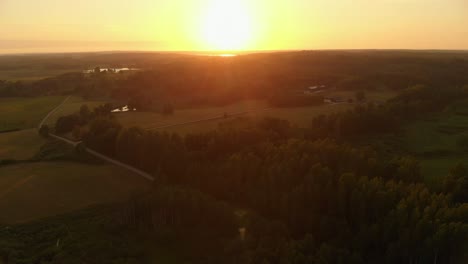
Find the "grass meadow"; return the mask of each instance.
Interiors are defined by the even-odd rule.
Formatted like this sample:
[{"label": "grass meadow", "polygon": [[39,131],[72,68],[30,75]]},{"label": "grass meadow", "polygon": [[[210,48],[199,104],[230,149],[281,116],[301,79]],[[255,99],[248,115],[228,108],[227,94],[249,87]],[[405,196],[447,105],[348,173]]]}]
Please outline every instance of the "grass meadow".
[{"label": "grass meadow", "polygon": [[117,201],[127,198],[134,192],[141,191],[148,187],[148,183],[145,179],[110,165],[92,165],[68,162],[42,162],[38,163],[25,163],[0,167],[0,212],[0,223],[9,224],[29,221],[41,218],[65,213],[97,204]]},{"label": "grass meadow", "polygon": [[34,156],[42,145],[47,141],[44,138],[40,137],[36,129],[27,129],[18,131],[6,133],[0,133],[0,160],[25,160],[29,159]]},{"label": "grass meadow", "polygon": [[461,102],[451,106],[427,119],[418,121],[411,124],[405,129],[402,145],[406,147],[409,153],[417,157],[421,160],[421,168],[423,173],[427,178],[428,183],[435,185],[440,184],[439,178],[447,175],[452,168],[461,162],[467,165],[468,155],[458,144],[458,141],[461,137],[468,136],[468,102]]},{"label": "grass meadow", "polygon": [[25,98],[0,98],[0,132],[3,131],[13,129],[27,129],[36,127],[43,118],[52,110],[63,101],[65,97],[59,96],[43,96],[45,97]]},{"label": "grass meadow", "polygon": [[[323,114],[329,114],[353,108],[354,104],[345,103],[339,104],[324,104],[316,106],[296,107],[270,107],[265,100],[248,100],[225,106],[215,107],[198,107],[183,109],[176,109],[173,115],[165,116],[159,113],[151,112],[134,112],[120,113],[116,114],[117,119],[126,127],[139,126],[143,128],[178,133],[183,134],[209,131],[218,127],[218,124],[226,120],[223,116],[227,113],[227,119],[231,119],[240,116],[244,116],[256,119],[261,119],[266,117],[270,117],[284,119],[290,121],[292,125],[302,126],[309,125],[312,119],[317,116]],[[387,90],[366,91],[367,98],[369,102],[382,102],[394,96],[395,92]],[[331,91],[320,94],[322,96],[330,96],[350,99],[354,99],[354,92],[350,91]]]},{"label": "grass meadow", "polygon": [[[72,211],[96,204],[107,203],[128,198],[131,193],[141,191],[148,187],[148,182],[144,179],[111,165],[96,165],[74,162],[46,162],[26,162],[5,166],[0,166],[0,211],[0,224],[25,222]],[[39,97],[37,98],[18,98],[0,99],[0,115],[3,129],[24,129],[0,134],[0,160],[30,160],[47,140],[38,135],[36,127],[45,115],[62,102],[65,97]],[[53,125],[58,117],[78,111],[82,104],[88,104],[91,108],[106,102],[102,101],[85,101],[77,97],[73,97],[47,120],[46,124]]]},{"label": "grass meadow", "polygon": [[[185,134],[191,132],[205,132],[216,128],[218,124],[227,120],[241,116],[249,117],[255,119],[259,119],[267,117],[279,118],[289,120],[292,124],[301,126],[309,124],[313,117],[322,114],[327,114],[352,108],[353,104],[325,104],[318,106],[303,107],[283,108],[270,108],[265,101],[246,101],[224,107],[205,107],[176,110],[173,115],[165,116],[159,113],[149,112],[135,112],[119,113],[115,115],[121,124],[127,127],[135,126],[139,126],[146,129],[174,132]],[[224,114],[228,115],[224,118]]]},{"label": "grass meadow", "polygon": [[46,124],[52,127],[54,126],[57,119],[61,117],[62,116],[69,115],[75,113],[77,113],[80,109],[82,105],[87,105],[91,111],[92,109],[96,107],[104,104],[108,102],[104,100],[86,100],[80,97],[76,96],[73,96],[68,100],[56,111],[51,115],[49,117],[45,123]]}]

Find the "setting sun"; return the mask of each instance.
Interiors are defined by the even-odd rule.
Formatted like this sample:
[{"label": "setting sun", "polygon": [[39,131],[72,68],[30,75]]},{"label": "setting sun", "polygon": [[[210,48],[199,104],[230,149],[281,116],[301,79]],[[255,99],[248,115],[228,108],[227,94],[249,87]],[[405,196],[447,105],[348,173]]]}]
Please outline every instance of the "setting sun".
[{"label": "setting sun", "polygon": [[252,37],[252,21],[246,6],[239,1],[212,1],[207,7],[204,15],[202,27],[202,36],[207,49],[214,50],[238,50],[247,48]]}]

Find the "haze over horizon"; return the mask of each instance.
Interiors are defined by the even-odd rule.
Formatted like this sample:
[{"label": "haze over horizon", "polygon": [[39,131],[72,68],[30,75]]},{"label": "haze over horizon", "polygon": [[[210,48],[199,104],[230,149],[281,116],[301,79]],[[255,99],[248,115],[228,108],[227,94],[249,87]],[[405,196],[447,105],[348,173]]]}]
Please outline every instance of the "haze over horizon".
[{"label": "haze over horizon", "polygon": [[130,2],[122,0],[81,1],[27,0],[0,0],[0,54],[17,53],[102,51],[122,50],[149,51],[214,51],[336,49],[419,49],[468,50],[468,2],[463,0],[384,0],[380,1],[360,0],[316,1],[292,0],[287,2],[276,0],[239,1],[217,0],[182,0],[178,1],[158,0],[139,0]]}]

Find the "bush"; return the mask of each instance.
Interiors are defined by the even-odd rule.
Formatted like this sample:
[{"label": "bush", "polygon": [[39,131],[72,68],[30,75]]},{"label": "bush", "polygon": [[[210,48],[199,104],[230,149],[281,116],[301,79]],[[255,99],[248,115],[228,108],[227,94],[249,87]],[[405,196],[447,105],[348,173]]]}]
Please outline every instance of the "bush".
[{"label": "bush", "polygon": [[49,136],[50,131],[48,126],[46,125],[42,125],[39,130],[39,135],[45,138],[48,138]]},{"label": "bush", "polygon": [[58,134],[63,134],[71,132],[75,127],[80,125],[83,123],[78,115],[70,115],[68,116],[63,116],[58,119],[55,126],[55,132]]}]

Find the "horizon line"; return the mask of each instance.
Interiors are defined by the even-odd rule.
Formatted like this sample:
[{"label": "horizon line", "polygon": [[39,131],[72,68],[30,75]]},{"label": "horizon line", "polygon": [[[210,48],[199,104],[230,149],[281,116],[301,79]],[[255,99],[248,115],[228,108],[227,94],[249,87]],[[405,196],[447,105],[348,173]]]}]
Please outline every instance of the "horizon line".
[{"label": "horizon line", "polygon": [[108,50],[86,51],[75,51],[53,52],[24,52],[2,53],[0,50],[0,56],[14,56],[37,55],[50,55],[73,54],[89,54],[108,53],[112,54],[121,53],[166,53],[190,55],[196,55],[229,54],[242,55],[260,53],[268,53],[291,52],[327,51],[398,51],[441,52],[468,52],[468,49],[442,49],[438,48],[428,49],[396,48],[348,48],[350,49],[342,48],[330,48],[328,49],[281,49],[239,50],[227,51],[193,50]]}]

